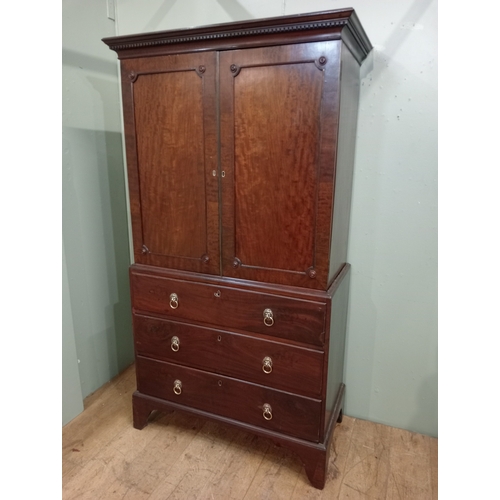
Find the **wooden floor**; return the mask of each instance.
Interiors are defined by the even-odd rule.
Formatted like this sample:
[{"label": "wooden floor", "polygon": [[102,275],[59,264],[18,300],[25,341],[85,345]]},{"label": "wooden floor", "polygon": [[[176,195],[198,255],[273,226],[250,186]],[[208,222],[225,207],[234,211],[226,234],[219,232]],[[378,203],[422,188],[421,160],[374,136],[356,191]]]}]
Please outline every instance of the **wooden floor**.
[{"label": "wooden floor", "polygon": [[62,472],[63,500],[78,499],[104,500],[121,499],[133,500],[200,499],[285,499],[290,500],[315,499],[437,499],[437,439],[345,416],[343,422],[336,428],[325,490],[316,490],[310,486],[300,462],[292,453],[265,440],[235,429],[181,414],[155,415],[145,429],[139,431],[132,427],[131,395],[135,388],[135,370],[132,366],[122,374],[86,399],[84,412],[63,428],[63,449]]}]

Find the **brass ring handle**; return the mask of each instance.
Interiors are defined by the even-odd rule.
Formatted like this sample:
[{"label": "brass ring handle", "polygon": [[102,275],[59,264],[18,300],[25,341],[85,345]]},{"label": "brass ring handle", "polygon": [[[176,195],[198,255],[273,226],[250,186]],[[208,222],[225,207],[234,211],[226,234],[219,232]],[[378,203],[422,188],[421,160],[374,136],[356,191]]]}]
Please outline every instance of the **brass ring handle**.
[{"label": "brass ring handle", "polygon": [[179,380],[175,380],[174,383],[173,391],[176,395],[180,395],[182,391],[182,382]]},{"label": "brass ring handle", "polygon": [[264,404],[262,408],[263,410],[263,415],[264,419],[269,420],[273,419],[272,418],[272,409],[270,405],[266,403],[267,404]]},{"label": "brass ring handle", "polygon": [[180,341],[178,337],[177,336],[173,336],[171,340],[171,349],[175,352],[177,352],[179,349],[180,345]]},{"label": "brass ring handle", "polygon": [[273,313],[271,309],[267,308],[268,309],[265,309],[263,313],[264,319],[264,324],[269,327],[273,325],[274,323]]},{"label": "brass ring handle", "polygon": [[272,372],[272,361],[271,357],[267,356],[263,359],[262,363],[263,361],[262,371],[263,369],[264,373],[269,374]]},{"label": "brass ring handle", "polygon": [[177,308],[179,304],[179,300],[177,295],[176,293],[172,293],[170,296],[170,306],[172,309],[176,309]]}]

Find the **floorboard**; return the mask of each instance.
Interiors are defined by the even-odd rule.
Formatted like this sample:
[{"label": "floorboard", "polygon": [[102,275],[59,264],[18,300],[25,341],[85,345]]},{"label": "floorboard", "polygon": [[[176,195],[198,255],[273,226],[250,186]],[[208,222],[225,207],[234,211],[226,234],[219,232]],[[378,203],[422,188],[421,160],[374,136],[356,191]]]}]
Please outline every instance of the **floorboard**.
[{"label": "floorboard", "polygon": [[277,447],[268,440],[216,423],[176,413],[153,415],[148,425],[141,432],[132,427],[131,395],[135,389],[135,369],[133,365],[85,400],[85,410],[63,428],[62,479],[63,500],[146,500],[204,499],[219,500],[283,499],[288,500],[323,499],[438,500],[438,439],[346,416],[335,430],[325,490],[311,488],[299,459],[286,449]]}]

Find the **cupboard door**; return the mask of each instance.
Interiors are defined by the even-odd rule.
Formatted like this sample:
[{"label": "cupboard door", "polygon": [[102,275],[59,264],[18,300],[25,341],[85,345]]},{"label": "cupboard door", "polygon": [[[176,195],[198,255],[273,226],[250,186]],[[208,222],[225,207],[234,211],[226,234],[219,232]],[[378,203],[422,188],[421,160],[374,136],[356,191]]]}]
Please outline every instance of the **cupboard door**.
[{"label": "cupboard door", "polygon": [[122,83],[131,211],[135,261],[139,263],[198,272],[220,274],[218,178],[217,168],[216,53],[202,53],[122,60]]},{"label": "cupboard door", "polygon": [[222,180],[222,234],[223,274],[231,277],[324,289],[327,285],[339,100],[340,41],[325,42],[247,49],[223,52],[220,58],[221,163],[224,174]]}]

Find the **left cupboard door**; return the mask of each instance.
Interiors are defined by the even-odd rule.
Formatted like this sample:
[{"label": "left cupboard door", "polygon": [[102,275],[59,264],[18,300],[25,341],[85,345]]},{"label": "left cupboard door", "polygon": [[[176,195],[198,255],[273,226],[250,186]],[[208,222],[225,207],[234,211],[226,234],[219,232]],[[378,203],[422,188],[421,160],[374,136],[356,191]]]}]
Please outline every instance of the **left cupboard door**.
[{"label": "left cupboard door", "polygon": [[121,60],[121,71],[126,149],[135,262],[143,264],[203,273],[220,274],[219,216],[219,173],[217,154],[216,53],[207,52]]}]

